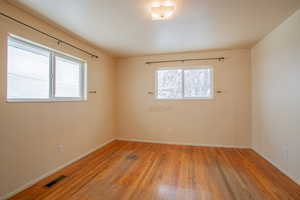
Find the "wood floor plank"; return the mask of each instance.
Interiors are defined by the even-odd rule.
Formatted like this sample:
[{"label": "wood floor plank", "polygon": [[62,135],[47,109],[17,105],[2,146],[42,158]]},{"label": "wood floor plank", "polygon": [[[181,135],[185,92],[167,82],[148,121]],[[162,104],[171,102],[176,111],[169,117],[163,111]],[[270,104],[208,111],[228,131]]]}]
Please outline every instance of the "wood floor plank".
[{"label": "wood floor plank", "polygon": [[[41,181],[30,188],[10,198],[14,200],[134,200],[177,200],[267,200],[300,200],[300,187],[277,169],[253,151],[249,149],[215,148],[175,145],[145,143],[135,142],[115,141]],[[64,175],[68,177],[49,189],[43,186],[60,175]]]}]

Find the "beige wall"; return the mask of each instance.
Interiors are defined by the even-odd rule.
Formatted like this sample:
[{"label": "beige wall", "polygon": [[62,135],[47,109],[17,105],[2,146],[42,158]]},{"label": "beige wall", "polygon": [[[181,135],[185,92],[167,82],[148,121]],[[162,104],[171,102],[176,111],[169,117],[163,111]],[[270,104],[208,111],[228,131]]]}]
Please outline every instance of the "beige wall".
[{"label": "beige wall", "polygon": [[[172,143],[184,143],[188,144],[250,146],[251,142],[250,131],[250,50],[234,50],[229,51],[194,53],[150,56],[146,57],[136,57],[118,60],[117,67],[117,133],[119,138],[128,139],[148,140]],[[147,91],[154,91],[155,83],[155,70],[157,67],[170,66],[196,66],[209,65],[214,66],[215,78],[215,89],[225,91],[221,94],[216,94],[215,100],[156,100],[154,96],[149,95]],[[145,61],[176,59],[210,57],[219,57],[224,56],[226,61],[197,61],[182,63],[157,64],[145,65]]]},{"label": "beige wall", "polygon": [[[200,145],[251,146],[251,139],[254,149],[274,163],[299,183],[300,179],[299,169],[300,165],[299,154],[300,128],[299,124],[300,118],[300,96],[297,92],[300,84],[300,54],[300,10],[252,49],[252,95],[253,106],[252,113],[252,139],[251,135],[251,87],[250,50],[213,51],[209,52],[189,53],[126,58],[117,60],[117,67],[110,56],[84,42],[77,39],[7,4],[0,0],[0,10],[23,21],[99,55],[100,59],[93,59],[71,48],[57,45],[55,41],[14,23],[0,16],[0,165],[0,197],[10,193],[52,170],[94,149],[113,138],[131,139]],[[88,90],[97,90],[97,94],[88,94],[88,101],[80,102],[26,103],[5,103],[6,82],[5,78],[6,56],[6,37],[9,32],[36,42],[81,58],[88,61]],[[209,65],[214,67],[215,90],[222,90],[223,94],[216,94],[214,100],[157,100],[147,92],[155,90],[155,80],[154,71],[159,67],[198,66]],[[226,61],[197,61],[181,63],[158,64],[146,65],[145,61],[210,57],[219,57],[224,56]],[[58,145],[63,145],[63,152],[59,152]],[[115,81],[117,91],[115,96]]]},{"label": "beige wall", "polygon": [[[0,1],[0,11],[6,13],[54,35],[95,53],[101,57],[98,59],[92,59],[88,56],[71,48],[62,46],[58,47],[55,41],[48,38],[14,23],[0,16],[0,118],[0,196],[4,195],[15,190],[40,176],[97,147],[113,138],[114,138],[114,81],[114,61],[108,56],[84,43],[79,41],[48,25]],[[29,103],[5,103],[5,97],[6,83],[5,79],[6,57],[6,39],[7,33],[12,33],[61,51],[74,55],[86,60],[88,64],[88,89],[97,91],[97,94],[92,94],[88,95],[88,101],[82,102]],[[64,145],[63,153],[58,151],[58,145]]]},{"label": "beige wall", "polygon": [[253,124],[253,146],[255,150],[266,157],[300,184],[300,119],[300,94],[299,90],[300,82],[300,9],[294,15],[289,18],[255,46],[252,50],[252,63],[253,67],[252,76],[253,89],[252,94],[253,109],[252,110],[253,114],[252,118]]}]

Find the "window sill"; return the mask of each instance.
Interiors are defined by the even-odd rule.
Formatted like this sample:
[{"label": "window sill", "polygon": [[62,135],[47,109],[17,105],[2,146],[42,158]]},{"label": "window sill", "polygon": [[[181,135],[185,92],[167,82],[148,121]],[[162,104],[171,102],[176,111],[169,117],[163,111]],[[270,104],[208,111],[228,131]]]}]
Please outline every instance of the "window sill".
[{"label": "window sill", "polygon": [[160,101],[208,101],[215,100],[215,97],[211,97],[207,98],[188,98],[172,99],[163,99],[155,98],[155,100]]},{"label": "window sill", "polygon": [[6,99],[6,103],[48,103],[65,102],[85,102],[88,100],[86,99],[52,99],[54,100],[50,99]]}]

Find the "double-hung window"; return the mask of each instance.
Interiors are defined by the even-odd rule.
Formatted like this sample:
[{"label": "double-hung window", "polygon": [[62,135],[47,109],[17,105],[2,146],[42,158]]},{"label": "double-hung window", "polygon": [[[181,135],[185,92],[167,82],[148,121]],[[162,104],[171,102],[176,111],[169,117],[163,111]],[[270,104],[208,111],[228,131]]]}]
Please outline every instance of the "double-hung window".
[{"label": "double-hung window", "polygon": [[8,37],[7,78],[7,101],[49,101],[72,100],[85,100],[85,63],[79,59],[64,55],[51,50],[21,39],[10,36]]},{"label": "double-hung window", "polygon": [[181,68],[177,69],[163,68],[156,71],[156,98],[159,99],[213,99],[213,69],[210,67],[202,67],[200,68],[195,68],[189,69]]}]

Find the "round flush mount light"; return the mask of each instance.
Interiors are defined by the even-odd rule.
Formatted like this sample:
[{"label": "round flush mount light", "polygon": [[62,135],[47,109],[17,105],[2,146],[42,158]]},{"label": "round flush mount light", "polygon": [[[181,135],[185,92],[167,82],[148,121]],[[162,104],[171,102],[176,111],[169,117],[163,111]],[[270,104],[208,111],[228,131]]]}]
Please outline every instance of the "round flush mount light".
[{"label": "round flush mount light", "polygon": [[150,11],[152,18],[152,20],[165,20],[170,18],[174,13],[176,7],[176,3],[175,0],[156,0],[151,3]]}]

